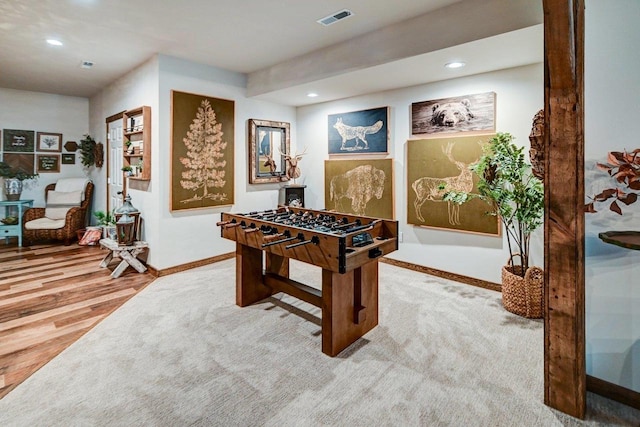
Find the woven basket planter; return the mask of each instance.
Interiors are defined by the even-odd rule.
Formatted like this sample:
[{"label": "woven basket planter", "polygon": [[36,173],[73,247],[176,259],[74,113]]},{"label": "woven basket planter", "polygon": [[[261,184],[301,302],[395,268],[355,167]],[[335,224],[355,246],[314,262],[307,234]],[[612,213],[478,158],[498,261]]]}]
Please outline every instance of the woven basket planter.
[{"label": "woven basket planter", "polygon": [[502,267],[502,297],[503,305],[507,311],[528,318],[542,318],[544,309],[543,298],[544,273],[542,269],[538,267],[529,267],[523,278],[519,274],[523,268],[520,264],[513,267],[507,265]]}]

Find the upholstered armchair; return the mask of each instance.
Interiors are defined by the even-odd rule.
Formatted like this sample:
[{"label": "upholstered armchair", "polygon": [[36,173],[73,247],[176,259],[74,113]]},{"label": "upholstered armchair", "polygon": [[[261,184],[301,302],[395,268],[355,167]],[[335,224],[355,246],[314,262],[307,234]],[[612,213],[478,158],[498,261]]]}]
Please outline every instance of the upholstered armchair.
[{"label": "upholstered armchair", "polygon": [[38,240],[61,240],[68,246],[77,236],[77,231],[86,227],[88,214],[91,204],[94,186],[91,181],[75,178],[61,179],[56,183],[45,186],[45,198],[47,206],[43,208],[39,207],[27,209],[23,215],[23,246],[27,246]]}]

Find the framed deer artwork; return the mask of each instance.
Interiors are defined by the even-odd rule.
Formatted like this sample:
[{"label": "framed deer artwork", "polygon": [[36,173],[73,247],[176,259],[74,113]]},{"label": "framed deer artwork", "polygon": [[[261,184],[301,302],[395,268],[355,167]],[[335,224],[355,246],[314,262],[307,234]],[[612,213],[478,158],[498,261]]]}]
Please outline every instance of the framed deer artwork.
[{"label": "framed deer artwork", "polygon": [[381,107],[365,110],[328,115],[328,151],[329,155],[340,154],[369,154],[388,153],[389,129],[388,125],[389,117],[389,107]]},{"label": "framed deer artwork", "polygon": [[407,177],[407,223],[415,225],[498,236],[502,235],[498,217],[485,214],[490,208],[483,200],[476,199],[460,205],[442,200],[443,194],[451,189],[468,192],[477,192],[477,180],[468,168],[481,157],[483,146],[494,135],[455,136],[431,139],[408,140],[406,153]]}]

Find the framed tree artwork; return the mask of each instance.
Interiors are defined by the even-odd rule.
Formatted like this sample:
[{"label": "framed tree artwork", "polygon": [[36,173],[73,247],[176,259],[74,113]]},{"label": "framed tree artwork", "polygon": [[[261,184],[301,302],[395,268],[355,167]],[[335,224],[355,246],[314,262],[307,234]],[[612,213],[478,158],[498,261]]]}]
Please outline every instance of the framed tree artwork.
[{"label": "framed tree artwork", "polygon": [[171,91],[171,186],[170,209],[176,211],[230,205],[234,203],[234,101],[175,91]]},{"label": "framed tree artwork", "polygon": [[485,214],[491,208],[483,200],[476,199],[460,205],[442,200],[443,195],[450,190],[469,192],[477,192],[477,179],[468,167],[478,161],[482,153],[482,148],[494,135],[458,136],[452,135],[448,137],[429,139],[411,140],[407,142],[407,223],[422,226],[444,229],[477,233],[497,236],[501,235],[501,226],[497,217]]},{"label": "framed tree artwork", "polygon": [[35,145],[34,143],[35,131],[26,130],[4,129],[3,136],[3,152],[26,153],[33,153]]},{"label": "framed tree artwork", "polygon": [[351,214],[388,219],[394,219],[393,174],[393,159],[372,159],[370,160],[325,160],[325,207],[330,210]]},{"label": "framed tree artwork", "polygon": [[340,154],[371,154],[388,153],[389,130],[388,126],[389,116],[389,106],[371,109],[328,115],[328,151],[329,155]]},{"label": "framed tree artwork", "polygon": [[61,152],[62,148],[62,134],[55,133],[37,132],[37,151],[44,152]]},{"label": "framed tree artwork", "polygon": [[413,103],[411,109],[412,135],[460,132],[495,132],[495,105],[496,95],[493,91],[485,93],[446,98]]}]

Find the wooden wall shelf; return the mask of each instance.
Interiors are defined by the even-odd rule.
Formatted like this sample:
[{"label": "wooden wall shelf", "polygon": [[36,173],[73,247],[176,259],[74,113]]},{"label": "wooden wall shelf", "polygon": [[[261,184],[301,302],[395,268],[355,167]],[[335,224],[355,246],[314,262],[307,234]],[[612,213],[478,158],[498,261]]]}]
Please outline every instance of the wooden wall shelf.
[{"label": "wooden wall shelf", "polygon": [[[143,106],[138,108],[126,111],[123,114],[123,166],[131,166],[134,170],[134,174],[127,178],[142,181],[149,181],[151,178],[151,108],[147,106]],[[132,146],[134,151],[130,151]]]}]

